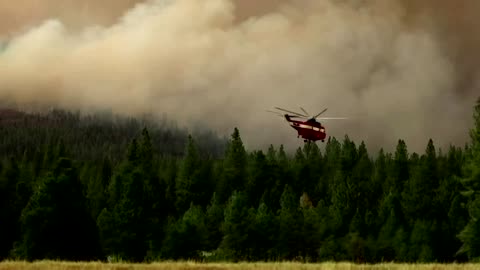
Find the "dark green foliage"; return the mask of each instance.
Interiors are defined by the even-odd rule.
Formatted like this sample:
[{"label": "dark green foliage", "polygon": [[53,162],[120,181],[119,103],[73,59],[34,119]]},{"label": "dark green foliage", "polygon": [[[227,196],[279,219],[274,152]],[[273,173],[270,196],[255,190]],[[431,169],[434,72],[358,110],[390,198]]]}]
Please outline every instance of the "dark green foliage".
[{"label": "dark green foliage", "polygon": [[77,171],[69,158],[61,158],[56,164],[52,172],[48,173],[40,182],[22,213],[20,220],[20,227],[23,235],[12,252],[21,259],[32,260],[41,259],[84,260],[94,258],[99,255],[97,247],[98,240],[94,221],[86,211],[86,203],[82,192],[83,188],[78,178]]},{"label": "dark green foliage", "polygon": [[201,251],[205,249],[208,239],[207,240],[208,231],[205,225],[205,217],[200,207],[192,205],[185,213],[182,218],[175,222],[171,222],[168,224],[166,238],[164,244],[163,243],[162,257],[170,259],[199,259],[201,255]]},{"label": "dark green foliage", "polygon": [[133,139],[126,156],[126,160],[122,165],[118,173],[114,177],[109,187],[109,200],[97,219],[104,254],[120,256],[131,261],[143,261],[151,247],[159,247],[159,229],[163,223],[162,219],[166,217],[164,207],[165,202],[159,194],[164,193],[159,180],[152,166],[153,155],[148,131],[144,128],[140,143]]},{"label": "dark green foliage", "polygon": [[210,161],[202,159],[197,147],[192,137],[190,135],[188,139],[185,156],[179,170],[179,174],[176,181],[176,207],[177,213],[183,213],[188,209],[190,204],[201,205],[203,206],[207,204],[212,194],[213,184],[211,181],[212,170]]},{"label": "dark green foliage", "polygon": [[[36,157],[36,154],[29,155],[28,161],[38,158],[42,159],[41,164],[50,165],[57,153],[61,152],[60,142],[67,147],[69,151],[76,159],[101,162],[106,155],[110,158],[114,166],[123,159],[125,149],[144,127],[146,126],[152,139],[152,148],[153,154],[167,154],[180,157],[183,153],[187,135],[187,131],[178,128],[166,119],[154,119],[147,117],[136,119],[103,114],[85,115],[58,110],[54,110],[48,113],[28,114],[13,111],[0,108],[0,153],[21,157],[25,152],[32,153],[42,152],[42,157]],[[220,157],[226,145],[214,134],[206,132],[196,132],[194,137],[198,138],[203,150],[207,150],[215,157]],[[205,149],[203,145],[209,145],[211,148]]]},{"label": "dark green foliage", "polygon": [[0,259],[6,257],[8,253],[13,247],[13,243],[18,235],[18,218],[25,204],[25,200],[28,200],[28,183],[25,183],[23,179],[20,179],[20,169],[17,162],[14,158],[11,158],[5,165],[1,167],[0,182],[0,206],[1,204],[0,213],[1,218],[0,225]]},{"label": "dark green foliage", "polygon": [[464,172],[465,176],[461,179],[462,184],[466,187],[467,191],[464,193],[468,200],[468,205],[469,219],[468,223],[458,236],[463,243],[463,247],[459,250],[459,253],[465,253],[471,259],[480,259],[480,247],[479,243],[480,239],[480,164],[480,97],[474,109],[474,117],[475,123],[474,128],[470,130],[471,144],[469,149],[466,162],[464,164]]},{"label": "dark green foliage", "polygon": [[207,238],[205,248],[206,251],[211,251],[215,250],[219,246],[221,242],[223,237],[222,230],[224,219],[224,209],[218,202],[216,197],[216,193],[214,193],[209,204],[206,209],[205,220],[205,224],[207,231]]},{"label": "dark green foliage", "polygon": [[105,158],[100,169],[96,176],[90,177],[88,184],[87,199],[88,197],[90,211],[94,219],[98,219],[97,218],[103,208],[106,207],[108,198],[108,188],[110,184],[113,172],[113,169],[110,162],[108,158]]},{"label": "dark green foliage", "polygon": [[220,202],[224,203],[230,196],[234,191],[238,191],[242,190],[245,186],[247,177],[247,154],[240,136],[239,130],[235,128],[227,147],[226,153],[223,164],[222,171],[222,176],[218,185],[218,195]]},{"label": "dark green foliage", "polygon": [[300,205],[303,216],[303,220],[302,237],[304,240],[302,248],[302,252],[305,257],[305,261],[314,261],[318,260],[318,250],[322,247],[323,241],[327,236],[328,223],[326,222],[327,218],[322,212],[324,207],[321,203],[315,207],[312,206],[307,203],[303,203]]},{"label": "dark green foliage", "polygon": [[[383,189],[387,190],[391,190],[396,193],[401,193],[402,190],[405,183],[409,179],[410,175],[409,162],[407,146],[403,140],[399,140],[397,146],[393,159],[392,170],[390,176],[387,181],[387,186]],[[412,156],[412,161],[415,160],[415,156]]]},{"label": "dark green foliage", "polygon": [[283,193],[280,199],[281,208],[278,214],[278,235],[276,248],[278,256],[287,260],[291,260],[298,256],[302,255],[303,243],[304,237],[302,237],[303,227],[303,215],[300,209],[300,200],[290,186],[286,185]]},{"label": "dark green foliage", "polygon": [[278,234],[277,224],[277,220],[276,216],[268,207],[265,203],[261,203],[258,208],[256,212],[255,218],[252,225],[252,229],[250,237],[254,239],[251,243],[251,255],[250,259],[257,261],[264,261],[273,260],[275,257],[273,249],[277,240],[276,237]]},{"label": "dark green foliage", "polygon": [[436,194],[439,187],[439,178],[437,166],[437,159],[432,140],[431,139],[428,143],[425,154],[421,158],[418,164],[415,166],[410,178],[405,184],[404,190],[402,194],[404,209],[405,214],[411,223],[420,218],[425,218],[432,220],[436,218],[437,214],[435,211],[437,207],[435,203]]},{"label": "dark green foliage", "polygon": [[[254,207],[259,205],[263,194],[275,186],[275,175],[273,170],[273,163],[271,166],[269,163],[266,156],[264,155],[262,151],[257,151],[252,154],[253,157],[249,158],[252,160],[249,172],[249,177],[245,189],[248,195],[249,199],[249,206]],[[271,197],[267,195],[267,200],[271,199]],[[272,160],[269,162],[272,163],[276,161]]]},{"label": "dark green foliage", "polygon": [[476,259],[480,257],[480,199],[476,198],[471,202],[469,204],[469,215],[470,219],[467,225],[463,229],[458,236],[463,243],[462,248],[458,251],[461,253],[466,253],[468,257],[472,259]]},{"label": "dark green foliage", "polygon": [[422,153],[409,153],[406,142],[399,139],[393,154],[382,150],[371,156],[364,142],[356,143],[346,135],[341,142],[331,136],[323,146],[309,142],[292,153],[286,153],[282,145],[278,147],[271,145],[265,150],[246,151],[238,128],[234,129],[228,141],[220,140],[207,131],[189,134],[164,120],[157,124],[151,119],[124,119],[111,117],[87,116],[59,111],[43,115],[18,114],[15,119],[0,118],[0,258],[87,260],[119,258],[130,261],[150,261],[158,259],[231,260],[267,261],[292,260],[311,262],[327,260],[365,262],[397,261],[402,262],[447,262],[480,259],[480,99],[474,111],[475,126],[470,132],[472,140],[465,148],[451,147],[444,152],[429,139]]},{"label": "dark green foliage", "polygon": [[143,207],[143,197],[144,199],[142,172],[137,169],[126,169],[121,172],[125,175],[121,179],[123,185],[120,189],[120,195],[113,205],[113,207],[104,208],[100,214],[97,221],[103,244],[104,253],[110,255],[117,255],[133,261],[138,261],[144,258],[147,249],[145,241],[145,210]]},{"label": "dark green foliage", "polygon": [[222,241],[220,247],[225,250],[230,254],[231,258],[235,260],[244,260],[249,258],[250,248],[255,239],[253,239],[253,226],[255,218],[255,208],[248,208],[248,196],[243,192],[234,191],[225,208],[224,217],[224,222],[222,227],[222,231],[224,236]]}]

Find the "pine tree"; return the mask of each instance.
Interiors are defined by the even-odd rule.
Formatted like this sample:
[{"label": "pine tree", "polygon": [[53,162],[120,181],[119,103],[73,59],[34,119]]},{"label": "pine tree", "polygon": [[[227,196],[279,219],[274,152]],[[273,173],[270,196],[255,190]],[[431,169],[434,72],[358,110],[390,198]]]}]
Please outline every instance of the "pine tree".
[{"label": "pine tree", "polygon": [[321,177],[323,172],[323,159],[321,151],[316,143],[308,143],[304,145],[303,151],[305,156],[305,162],[299,166],[302,168],[297,176],[297,182],[302,183],[300,189],[299,189],[302,193],[305,192],[309,195],[315,205],[320,199],[325,194],[327,189],[327,185],[326,181],[321,181]]},{"label": "pine tree", "polygon": [[365,226],[365,217],[367,210],[374,208],[377,204],[382,194],[373,192],[376,190],[375,184],[372,180],[371,182],[373,170],[373,163],[369,156],[365,143],[362,141],[358,150],[358,160],[353,170],[352,181],[350,185],[353,189],[351,197],[354,205],[362,205],[362,208],[357,207],[354,217],[357,216],[359,220],[359,228],[355,229],[360,233],[360,236],[365,237],[367,229]]},{"label": "pine tree", "polygon": [[399,140],[396,149],[394,156],[393,165],[393,171],[392,178],[389,178],[392,182],[387,183],[390,185],[387,188],[392,190],[394,192],[400,194],[403,189],[405,183],[410,177],[409,162],[407,146],[404,140]]},{"label": "pine tree", "polygon": [[152,169],[153,163],[153,152],[151,138],[149,132],[147,128],[143,128],[141,136],[141,140],[138,151],[138,156],[141,161],[141,165],[147,173],[151,173],[153,168]]},{"label": "pine tree", "polygon": [[283,193],[280,199],[281,209],[279,210],[278,219],[279,227],[276,250],[280,260],[291,260],[298,256],[302,255],[304,239],[302,236],[303,232],[303,214],[300,210],[299,204],[300,202],[299,197],[297,197],[294,191],[290,186],[286,185]]},{"label": "pine tree", "polygon": [[96,219],[103,208],[107,206],[108,192],[108,187],[111,181],[113,170],[110,162],[108,158],[104,158],[101,166],[100,171],[95,177],[91,177],[88,182],[88,187],[87,196],[92,215]]},{"label": "pine tree", "polygon": [[134,138],[129,146],[127,157],[128,162],[133,166],[138,166],[138,165],[140,161],[139,152],[138,139]]},{"label": "pine tree", "polygon": [[164,193],[166,216],[174,216],[176,217],[181,216],[181,213],[177,213],[176,206],[176,181],[178,177],[179,169],[179,165],[180,161],[176,158],[171,157],[169,158],[162,159],[160,169],[160,182],[164,190],[163,195]]},{"label": "pine tree", "polygon": [[9,252],[12,248],[16,237],[18,237],[17,230],[18,225],[17,221],[20,215],[19,210],[16,206],[17,196],[17,186],[20,179],[20,169],[15,158],[11,158],[3,169],[3,173],[0,177],[0,220],[4,221],[0,223],[0,259],[7,257]]},{"label": "pine tree", "polygon": [[207,251],[212,251],[218,248],[222,240],[223,236],[222,230],[221,230],[224,219],[224,210],[218,202],[216,197],[216,193],[214,193],[211,199],[210,203],[207,207],[205,217],[205,225],[207,229],[207,233],[206,248]]},{"label": "pine tree", "polygon": [[256,207],[260,204],[260,200],[263,194],[275,185],[274,184],[275,179],[271,176],[271,172],[265,156],[262,151],[255,151],[253,154],[251,165],[249,166],[249,170],[247,184],[245,190],[249,197],[249,206]]},{"label": "pine tree", "polygon": [[436,219],[437,205],[432,205],[435,201],[435,196],[439,187],[439,178],[438,173],[436,152],[432,140],[430,139],[424,154],[421,158],[419,164],[415,168],[410,179],[406,183],[405,188],[402,194],[402,204],[404,208],[404,212],[409,220],[412,225],[416,219],[423,218],[430,220]]},{"label": "pine tree", "polygon": [[[279,163],[280,156],[285,154],[281,146],[277,152],[271,144],[266,155],[266,160],[264,160],[262,155],[259,152],[257,156],[253,158],[249,173],[249,180],[255,179],[255,185],[262,187],[262,190],[255,191],[255,193],[262,193],[260,200],[253,202],[253,206],[258,206],[259,201],[265,203],[268,209],[275,212],[279,207],[279,198],[283,190],[285,174],[281,172],[288,169],[286,168],[282,168]],[[249,184],[246,188],[251,190],[254,188]],[[256,172],[258,168],[261,172]],[[250,190],[246,192],[250,194]]]},{"label": "pine tree", "polygon": [[276,161],[270,160],[268,163],[268,169],[267,169],[269,177],[271,177],[273,186],[271,187],[265,187],[264,193],[262,197],[261,201],[267,204],[268,208],[275,213],[281,208],[280,203],[280,198],[284,190],[285,185],[291,183],[293,179],[292,164],[285,151],[283,145],[280,145],[276,157]]},{"label": "pine tree", "polygon": [[95,259],[98,254],[95,223],[86,210],[86,201],[82,193],[83,187],[79,181],[77,172],[71,160],[62,157],[56,164],[53,171],[47,174],[23,211],[20,221],[22,236],[13,253],[20,258],[28,260],[42,259],[87,260]]},{"label": "pine tree", "polygon": [[409,255],[409,260],[413,262],[415,261],[422,262],[432,262],[434,258],[433,254],[432,245],[432,222],[427,220],[419,219],[415,221],[411,234],[410,238]]},{"label": "pine tree", "polygon": [[269,162],[276,162],[277,160],[277,152],[275,148],[271,143],[267,151],[266,157]]},{"label": "pine tree", "polygon": [[201,160],[197,147],[192,137],[189,134],[186,149],[186,153],[181,165],[176,183],[176,207],[178,213],[184,213],[189,207],[190,203],[197,205],[203,205],[207,202],[206,199],[210,197],[210,186],[208,182],[210,177],[208,169],[206,167],[208,163]]},{"label": "pine tree", "polygon": [[97,219],[103,250],[106,255],[116,255],[134,261],[140,261],[144,259],[151,244],[147,240],[153,237],[154,226],[160,223],[154,221],[158,214],[154,210],[156,206],[153,193],[156,193],[156,182],[152,180],[152,173],[151,168],[148,164],[150,157],[148,154],[148,138],[144,136],[149,134],[144,131],[143,139],[139,145],[138,139],[133,139],[128,149],[126,159],[114,176],[109,187],[109,198],[107,207],[102,210]]},{"label": "pine tree", "polygon": [[458,236],[463,244],[459,252],[467,254],[470,259],[475,259],[480,257],[480,98],[479,98],[474,109],[474,127],[470,130],[471,144],[469,147],[470,153],[464,165],[464,173],[465,175],[462,181],[467,190],[464,194],[469,197],[468,209],[470,218],[468,223]]},{"label": "pine tree", "polygon": [[222,177],[219,183],[218,190],[218,197],[223,204],[226,201],[234,191],[243,191],[246,183],[247,171],[247,154],[240,136],[239,130],[235,128],[231,136],[231,140],[229,142],[223,164]]},{"label": "pine tree", "polygon": [[399,223],[394,208],[387,212],[388,207],[384,207],[385,211],[384,216],[385,222],[382,226],[378,234],[377,244],[376,247],[377,257],[382,258],[382,260],[389,261],[395,260],[397,256],[396,252],[396,248],[393,240],[395,233],[399,227]]},{"label": "pine tree", "polygon": [[56,158],[55,153],[55,145],[52,143],[48,144],[48,145],[44,155],[42,164],[41,169],[42,170],[49,170],[52,168],[55,158]]},{"label": "pine tree", "polygon": [[260,204],[256,212],[255,218],[252,229],[251,238],[256,240],[251,242],[251,259],[256,261],[260,260],[265,261],[274,259],[273,250],[275,243],[277,232],[277,225],[276,218],[275,214],[271,211],[265,203],[260,203]]},{"label": "pine tree", "polygon": [[119,198],[111,208],[104,208],[98,217],[97,222],[102,240],[105,255],[116,255],[128,260],[135,261],[141,261],[145,257],[147,250],[147,245],[145,241],[146,235],[146,220],[143,200],[144,188],[143,178],[141,176],[141,171],[135,169],[129,172],[124,171],[124,174],[122,178],[123,184]]},{"label": "pine tree", "polygon": [[383,192],[383,185],[386,181],[387,177],[387,158],[383,149],[384,148],[380,149],[377,157],[375,161],[373,171],[370,179],[369,192],[375,196],[369,197],[369,201],[370,201],[368,209],[375,215],[378,213],[380,201],[382,200],[384,195]]},{"label": "pine tree", "polygon": [[324,165],[321,167],[323,168],[322,175],[320,180],[322,184],[325,189],[324,195],[326,195],[322,198],[325,202],[333,200],[332,195],[335,189],[333,185],[338,184],[334,182],[334,181],[340,171],[340,167],[341,149],[341,145],[339,141],[334,137],[329,137],[325,147],[325,152],[323,161]]},{"label": "pine tree", "polygon": [[198,259],[201,257],[200,252],[205,249],[207,242],[207,229],[205,225],[205,218],[204,214],[199,206],[194,206],[193,203],[190,207],[178,221],[170,223],[167,228],[167,234],[162,249],[162,257],[175,260],[182,259]]},{"label": "pine tree", "polygon": [[233,260],[244,260],[248,259],[249,253],[249,248],[255,239],[252,239],[252,234],[255,217],[255,209],[248,207],[248,196],[243,192],[237,192],[235,191],[230,198],[225,209],[224,216],[223,232],[224,236],[220,246],[224,253],[229,254]]},{"label": "pine tree", "polygon": [[302,207],[303,219],[302,237],[301,237],[304,241],[302,248],[306,261],[311,262],[317,261],[319,256],[318,251],[322,247],[323,241],[327,235],[328,223],[324,220],[328,220],[325,213],[322,212],[324,208],[323,202],[320,202],[315,208],[310,206],[306,207]]},{"label": "pine tree", "polygon": [[358,193],[360,192],[358,184],[354,178],[355,167],[357,166],[358,158],[358,153],[354,142],[350,140],[348,136],[345,136],[340,154],[340,158],[339,160],[340,164],[337,168],[330,186],[331,203],[330,207],[330,211],[333,219],[332,223],[336,230],[336,234],[342,235],[348,232],[350,221],[353,217],[357,208],[355,206]]},{"label": "pine tree", "polygon": [[349,177],[350,177],[356,164],[358,160],[358,154],[356,146],[354,142],[346,135],[343,142],[341,153],[340,166],[344,176]]}]

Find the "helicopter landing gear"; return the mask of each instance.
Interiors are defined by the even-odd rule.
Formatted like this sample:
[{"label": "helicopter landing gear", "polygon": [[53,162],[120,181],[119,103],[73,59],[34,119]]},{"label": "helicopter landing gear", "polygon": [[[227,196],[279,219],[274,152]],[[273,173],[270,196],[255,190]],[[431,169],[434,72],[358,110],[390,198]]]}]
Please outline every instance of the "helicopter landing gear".
[{"label": "helicopter landing gear", "polygon": [[322,142],[325,142],[323,139]]}]

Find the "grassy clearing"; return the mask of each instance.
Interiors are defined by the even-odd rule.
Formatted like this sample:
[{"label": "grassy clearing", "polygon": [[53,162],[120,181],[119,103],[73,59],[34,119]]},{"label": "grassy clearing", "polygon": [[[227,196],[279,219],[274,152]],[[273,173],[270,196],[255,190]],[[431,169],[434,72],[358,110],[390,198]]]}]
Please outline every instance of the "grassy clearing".
[{"label": "grassy clearing", "polygon": [[20,262],[6,261],[0,263],[0,270],[15,270],[19,269],[38,270],[144,270],[156,269],[177,270],[191,269],[194,270],[205,270],[209,269],[216,270],[224,269],[245,270],[255,269],[264,270],[282,270],[303,269],[314,270],[312,269],[329,270],[422,270],[469,270],[480,269],[480,264],[402,264],[388,263],[368,265],[369,264],[334,263],[307,264],[286,262],[278,263],[205,263],[183,262],[168,262],[145,264],[111,263],[89,262],[84,263],[47,261],[40,261],[31,263],[25,262]]}]

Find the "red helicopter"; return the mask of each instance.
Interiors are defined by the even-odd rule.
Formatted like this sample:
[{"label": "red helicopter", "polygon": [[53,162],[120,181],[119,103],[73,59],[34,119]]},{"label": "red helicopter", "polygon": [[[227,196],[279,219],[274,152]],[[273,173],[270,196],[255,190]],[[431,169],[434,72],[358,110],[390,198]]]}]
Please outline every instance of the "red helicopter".
[{"label": "red helicopter", "polygon": [[[289,123],[291,127],[295,129],[298,133],[297,138],[302,137],[304,140],[304,142],[315,142],[319,140],[324,141],[326,137],[326,133],[325,128],[317,119],[329,120],[334,119],[348,119],[343,117],[327,117],[317,118],[322,114],[328,109],[325,109],[313,117],[301,107],[300,108],[305,114],[300,113],[276,107],[275,109],[285,112],[290,113],[291,115],[273,111],[267,111],[273,113],[285,118]],[[307,119],[305,121],[292,120],[293,118]]]}]

